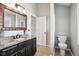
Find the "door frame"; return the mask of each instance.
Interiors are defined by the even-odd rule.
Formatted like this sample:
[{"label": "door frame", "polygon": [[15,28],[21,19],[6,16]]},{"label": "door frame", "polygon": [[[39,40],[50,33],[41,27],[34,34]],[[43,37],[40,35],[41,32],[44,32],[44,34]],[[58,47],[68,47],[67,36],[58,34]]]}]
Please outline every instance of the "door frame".
[{"label": "door frame", "polygon": [[[47,44],[42,46],[49,46]],[[40,16],[40,17],[46,17],[46,16]],[[47,28],[46,28],[46,32],[47,32]],[[46,41],[47,41],[47,37],[46,37]],[[39,45],[42,45],[42,44],[39,44]],[[38,16],[37,18],[39,18]],[[47,36],[47,34],[46,35]],[[37,20],[37,19],[36,19]],[[47,23],[47,22],[46,23]],[[46,24],[47,25],[47,24]],[[47,43],[47,42],[46,43]]]},{"label": "door frame", "polygon": [[[31,14],[30,17],[31,18],[31,16],[37,19],[37,16],[35,14]],[[32,26],[31,28],[30,32],[31,30],[32,31]],[[32,32],[31,32],[31,36],[32,36]],[[31,19],[31,20],[32,20],[33,19]]]},{"label": "door frame", "polygon": [[53,55],[54,57],[55,53],[55,49],[53,48],[55,48],[54,43],[55,45],[55,12],[54,14],[55,10],[54,7],[54,3],[50,3],[50,45],[51,55]]}]

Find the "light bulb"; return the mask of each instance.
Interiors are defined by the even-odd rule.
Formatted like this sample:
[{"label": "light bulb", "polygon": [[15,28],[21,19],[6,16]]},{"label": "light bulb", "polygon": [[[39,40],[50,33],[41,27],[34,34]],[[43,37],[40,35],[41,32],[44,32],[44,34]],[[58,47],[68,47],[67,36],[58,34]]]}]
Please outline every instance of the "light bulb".
[{"label": "light bulb", "polygon": [[23,13],[26,14],[25,8],[24,10],[23,8]]},{"label": "light bulb", "polygon": [[21,11],[21,7],[19,5],[17,9],[20,11]]}]

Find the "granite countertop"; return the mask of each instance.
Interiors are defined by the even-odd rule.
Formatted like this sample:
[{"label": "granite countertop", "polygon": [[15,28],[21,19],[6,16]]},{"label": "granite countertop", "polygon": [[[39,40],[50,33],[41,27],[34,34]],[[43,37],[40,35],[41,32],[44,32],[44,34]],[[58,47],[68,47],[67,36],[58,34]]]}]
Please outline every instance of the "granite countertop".
[{"label": "granite countertop", "polygon": [[20,43],[24,41],[29,40],[35,37],[26,37],[28,38],[23,38],[15,39],[11,42],[3,44],[5,45],[1,44],[0,45],[0,49],[1,49],[14,45]]}]

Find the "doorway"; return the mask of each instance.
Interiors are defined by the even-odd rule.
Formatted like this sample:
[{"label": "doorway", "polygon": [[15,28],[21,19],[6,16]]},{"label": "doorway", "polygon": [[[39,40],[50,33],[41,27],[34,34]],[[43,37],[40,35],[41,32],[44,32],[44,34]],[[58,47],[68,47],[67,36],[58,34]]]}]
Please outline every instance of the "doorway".
[{"label": "doorway", "polygon": [[36,32],[37,40],[37,44],[40,45],[46,46],[46,16],[42,16],[44,17],[37,17],[36,24]]}]

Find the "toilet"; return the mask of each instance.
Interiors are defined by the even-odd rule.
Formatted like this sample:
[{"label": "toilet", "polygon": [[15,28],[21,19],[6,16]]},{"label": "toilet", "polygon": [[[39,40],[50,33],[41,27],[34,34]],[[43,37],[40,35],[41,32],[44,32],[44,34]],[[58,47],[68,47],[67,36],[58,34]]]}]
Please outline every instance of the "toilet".
[{"label": "toilet", "polygon": [[65,43],[67,39],[67,36],[58,36],[59,43],[58,44],[58,45],[60,49],[60,54],[61,56],[65,56],[65,49],[67,48],[67,44]]}]

